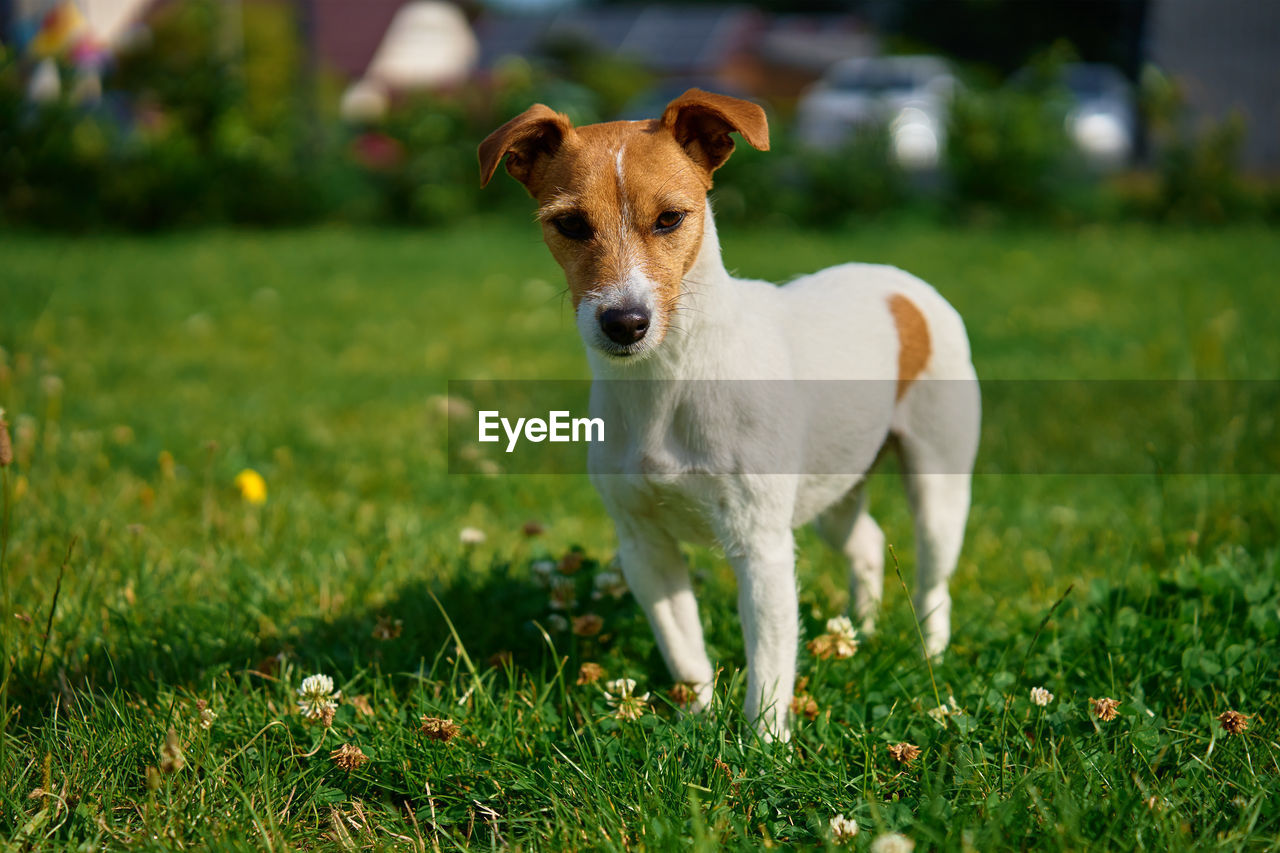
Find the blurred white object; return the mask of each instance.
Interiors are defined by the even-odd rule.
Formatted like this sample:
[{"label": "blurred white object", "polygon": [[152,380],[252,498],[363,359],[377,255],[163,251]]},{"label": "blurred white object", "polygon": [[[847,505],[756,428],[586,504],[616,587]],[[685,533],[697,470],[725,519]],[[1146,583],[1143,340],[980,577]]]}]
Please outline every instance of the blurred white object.
[{"label": "blurred white object", "polygon": [[860,128],[879,125],[888,125],[893,156],[903,168],[922,171],[936,168],[945,142],[945,125],[950,98],[957,84],[945,61],[931,55],[850,59],[833,65],[819,82],[803,96],[798,106],[797,134],[802,144],[819,150],[834,150],[847,143]]},{"label": "blurred white object", "polygon": [[88,27],[97,42],[109,48],[115,48],[127,40],[130,30],[138,21],[151,4],[150,0],[78,0],[78,5],[86,19]]},{"label": "blurred white object", "polygon": [[366,78],[376,80],[391,89],[417,89],[448,85],[460,82],[468,76],[476,64],[479,54],[478,42],[464,15],[456,5],[435,0],[419,0],[406,4],[396,13],[366,72]]},{"label": "blurred white object", "polygon": [[1135,150],[1138,126],[1134,88],[1120,70],[1113,66],[1100,63],[1066,63],[1046,76],[1044,71],[1028,67],[1017,72],[1008,80],[1011,86],[1043,99],[1048,108],[1065,116],[1065,130],[1070,140],[1092,166],[1104,169],[1123,167],[1131,161]]},{"label": "blurred white object", "polygon": [[49,103],[55,101],[60,97],[62,89],[60,74],[56,61],[52,58],[46,58],[39,62],[32,74],[28,83],[27,94],[29,100],[34,103]]},{"label": "blurred white object", "polygon": [[937,167],[940,156],[940,129],[934,119],[927,113],[917,107],[904,107],[890,125],[890,130],[894,154],[900,165],[910,170],[925,170]]},{"label": "blurred white object", "polygon": [[1129,129],[1124,124],[1122,119],[1115,114],[1106,112],[1088,112],[1078,111],[1069,118],[1069,125],[1076,144],[1092,159],[1107,165],[1119,165],[1124,163],[1128,158],[1132,143]]},{"label": "blurred white object", "polygon": [[340,115],[344,120],[354,123],[371,123],[379,121],[386,116],[389,106],[389,97],[385,87],[376,81],[364,78],[351,85],[343,94],[340,104]]},{"label": "blurred white object", "polygon": [[1074,103],[1067,116],[1067,129],[1073,141],[1093,164],[1106,168],[1125,166],[1132,159],[1137,131],[1137,118],[1132,85],[1117,68],[1109,65],[1088,63],[1072,63],[1063,68],[1063,82]]}]

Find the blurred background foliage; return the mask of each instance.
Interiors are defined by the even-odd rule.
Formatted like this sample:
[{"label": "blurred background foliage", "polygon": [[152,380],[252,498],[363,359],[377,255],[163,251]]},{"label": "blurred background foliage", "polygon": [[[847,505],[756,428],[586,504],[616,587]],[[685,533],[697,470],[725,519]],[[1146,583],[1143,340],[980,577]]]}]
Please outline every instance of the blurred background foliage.
[{"label": "blurred background foliage", "polygon": [[[337,117],[339,83],[308,67],[290,5],[248,4],[233,33],[220,3],[196,0],[164,6],[151,23],[152,36],[119,57],[104,77],[106,96],[92,107],[78,106],[72,93],[38,105],[24,97],[22,60],[12,50],[0,54],[0,222],[53,229],[153,229],[225,223],[274,226],[330,221],[431,226],[495,210],[528,211],[528,200],[517,184],[503,179],[479,192],[475,147],[489,131],[536,100],[555,105],[580,123],[616,118],[655,83],[650,73],[634,61],[570,40],[548,46],[542,60],[509,59],[488,77],[445,93],[398,97],[384,118],[357,125]],[[1137,90],[1148,150],[1145,168],[1103,172],[1085,164],[1068,138],[1065,106],[1050,95],[1054,69],[1073,57],[1071,46],[1059,42],[1031,63],[1043,85],[1011,88],[992,65],[959,66],[961,81],[946,116],[946,145],[938,168],[926,176],[905,172],[892,161],[886,127],[864,128],[835,150],[814,151],[797,144],[786,109],[770,109],[773,150],[764,155],[741,145],[716,182],[720,217],[829,228],[880,215],[986,222],[1041,220],[1059,224],[1126,218],[1204,222],[1277,218],[1280,194],[1275,184],[1242,178],[1238,160],[1246,129],[1241,119],[1192,123],[1177,83],[1148,67]]]}]

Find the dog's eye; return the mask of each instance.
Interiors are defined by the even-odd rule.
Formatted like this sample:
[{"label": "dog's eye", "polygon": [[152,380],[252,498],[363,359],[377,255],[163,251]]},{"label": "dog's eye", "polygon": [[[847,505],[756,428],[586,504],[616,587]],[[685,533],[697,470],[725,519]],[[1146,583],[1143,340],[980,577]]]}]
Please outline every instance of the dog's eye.
[{"label": "dog's eye", "polygon": [[672,210],[668,210],[660,214],[657,219],[655,225],[655,231],[658,233],[666,233],[672,231],[680,225],[685,217],[684,213]]},{"label": "dog's eye", "polygon": [[583,216],[576,214],[569,214],[552,219],[552,223],[563,236],[575,240],[584,240],[590,237],[592,233],[591,227]]}]

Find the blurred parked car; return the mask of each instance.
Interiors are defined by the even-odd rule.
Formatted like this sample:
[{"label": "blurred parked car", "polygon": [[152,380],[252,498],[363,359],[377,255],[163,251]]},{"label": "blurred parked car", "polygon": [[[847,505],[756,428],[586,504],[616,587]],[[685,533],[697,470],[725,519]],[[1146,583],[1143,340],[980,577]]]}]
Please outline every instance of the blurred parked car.
[{"label": "blurred parked car", "polygon": [[836,63],[799,101],[797,115],[797,134],[802,145],[821,150],[833,150],[847,143],[859,129],[881,125],[888,126],[892,153],[903,168],[921,171],[936,168],[945,140],[945,128],[949,104],[956,82],[945,60],[931,56],[898,56],[852,59]]},{"label": "blurred parked car", "polygon": [[1057,105],[1064,111],[1068,135],[1087,160],[1099,168],[1118,168],[1129,164],[1134,156],[1138,131],[1138,117],[1134,87],[1120,70],[1110,65],[1098,63],[1067,63],[1058,69],[1051,80],[1045,81],[1030,69],[1024,69],[1013,76],[1010,83],[1020,88],[1033,90],[1048,83],[1051,91],[1046,93],[1052,105],[1055,98],[1061,99]]}]

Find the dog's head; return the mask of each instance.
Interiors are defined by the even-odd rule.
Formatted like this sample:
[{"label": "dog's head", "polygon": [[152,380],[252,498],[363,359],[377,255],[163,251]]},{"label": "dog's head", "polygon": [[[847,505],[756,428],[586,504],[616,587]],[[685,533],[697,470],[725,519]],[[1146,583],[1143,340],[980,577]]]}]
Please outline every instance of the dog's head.
[{"label": "dog's head", "polygon": [[587,344],[619,359],[649,354],[663,341],[682,292],[682,281],[695,262],[702,242],[706,197],[715,170],[727,160],[735,145],[729,133],[737,132],[756,149],[768,150],[768,131],[764,111],[753,103],[692,88],[668,105],[660,119],[603,123],[575,128],[566,117],[539,103],[493,132],[479,147],[482,184],[487,184],[505,155],[507,171],[523,184],[536,201],[546,243],[565,272],[580,330]]}]

